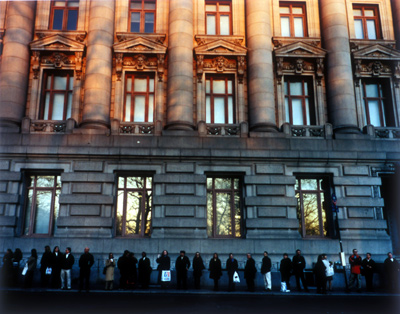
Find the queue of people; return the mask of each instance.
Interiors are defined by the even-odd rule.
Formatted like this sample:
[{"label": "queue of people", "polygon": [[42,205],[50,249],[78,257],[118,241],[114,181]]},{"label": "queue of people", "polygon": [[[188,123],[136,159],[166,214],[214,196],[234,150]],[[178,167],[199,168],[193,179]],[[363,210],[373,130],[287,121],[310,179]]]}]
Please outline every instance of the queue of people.
[{"label": "queue of people", "polygon": [[[115,267],[119,268],[120,276],[119,289],[131,289],[139,286],[143,289],[148,289],[152,270],[151,262],[144,251],[138,261],[133,252],[125,250],[122,256],[115,260],[113,253],[109,253],[103,272],[105,276],[105,290],[113,290]],[[75,260],[68,246],[63,254],[57,245],[52,252],[49,246],[45,246],[40,262],[40,287],[47,288],[71,290],[72,272]],[[355,288],[357,292],[361,292],[361,277],[365,276],[366,292],[373,292],[373,277],[377,270],[377,266],[369,252],[363,260],[355,248],[348,259],[350,266],[349,284],[346,288],[346,292],[350,292]],[[306,262],[299,248],[291,260],[286,252],[280,262],[279,270],[281,277],[281,292],[290,292],[290,277],[295,275],[297,291],[309,291],[304,271],[306,267]],[[175,262],[177,289],[187,289],[188,269],[193,266],[194,289],[200,289],[201,276],[206,268],[200,252],[196,252],[191,262],[182,249]],[[320,254],[313,268],[315,283],[318,293],[324,294],[333,290],[332,285],[334,274],[334,263],[328,260],[327,254]],[[9,287],[17,286],[22,257],[22,253],[20,249],[13,251],[9,248],[3,258],[2,276],[4,284]],[[79,293],[84,289],[88,292],[90,288],[90,279],[91,269],[94,264],[94,258],[87,246],[79,259]],[[388,257],[384,262],[384,269],[387,286],[389,291],[394,292],[398,289],[398,279],[400,272],[400,264],[389,251]],[[158,283],[163,288],[167,288],[171,281],[171,259],[165,249],[157,258]],[[24,276],[24,288],[31,288],[38,261],[37,249],[32,249],[22,272]],[[238,273],[239,264],[231,252],[225,264],[228,277],[228,291],[235,291],[236,283],[240,281]],[[223,274],[222,262],[219,258],[218,253],[214,253],[209,262],[209,278],[214,281],[214,291],[219,291],[219,281]],[[255,281],[257,270],[255,261],[249,252],[244,267],[244,277],[249,292],[255,292]],[[261,263],[261,272],[264,284],[264,292],[272,291],[271,273],[272,263],[267,251],[264,251]]]}]

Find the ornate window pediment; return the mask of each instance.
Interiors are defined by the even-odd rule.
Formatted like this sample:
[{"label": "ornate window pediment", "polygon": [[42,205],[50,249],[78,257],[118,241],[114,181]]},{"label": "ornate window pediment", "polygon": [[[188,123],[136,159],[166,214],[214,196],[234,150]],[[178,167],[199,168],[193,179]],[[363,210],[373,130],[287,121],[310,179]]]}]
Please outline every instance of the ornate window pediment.
[{"label": "ornate window pediment", "polygon": [[296,57],[309,58],[325,58],[327,51],[323,49],[313,45],[307,43],[301,42],[295,42],[275,49],[274,52],[276,57],[293,57],[298,58]]},{"label": "ornate window pediment", "polygon": [[57,34],[51,36],[42,38],[35,40],[30,43],[30,47],[32,51],[69,51],[74,52],[78,51],[83,52],[85,48],[85,44],[75,40]]},{"label": "ornate window pediment", "polygon": [[213,56],[211,55],[224,56],[246,56],[247,52],[246,48],[238,44],[227,41],[225,40],[219,39],[208,43],[204,43],[198,46],[194,49],[196,55],[206,55]]},{"label": "ornate window pediment", "polygon": [[358,50],[353,52],[353,59],[374,60],[381,60],[400,61],[400,51],[388,47],[380,44],[376,44]]},{"label": "ornate window pediment", "polygon": [[149,39],[145,37],[138,37],[136,38],[130,39],[114,44],[113,48],[115,53],[144,53],[161,54],[165,54],[167,50],[166,46],[155,41]]}]

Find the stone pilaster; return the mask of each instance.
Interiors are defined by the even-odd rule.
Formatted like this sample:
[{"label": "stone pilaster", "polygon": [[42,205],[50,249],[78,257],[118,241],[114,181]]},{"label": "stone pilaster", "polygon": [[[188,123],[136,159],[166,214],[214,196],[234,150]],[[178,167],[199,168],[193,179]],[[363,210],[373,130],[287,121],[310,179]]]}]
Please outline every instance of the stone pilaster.
[{"label": "stone pilaster", "polygon": [[276,131],[274,86],[272,55],[270,3],[266,0],[258,1],[246,0],[246,7],[247,36],[248,52],[248,79],[249,101],[249,109],[250,131]]},{"label": "stone pilaster", "polygon": [[90,2],[89,23],[87,49],[87,59],[85,87],[83,115],[81,127],[91,129],[103,129],[109,127],[110,119],[111,84],[112,80],[112,47],[114,39],[113,30],[114,32],[114,20],[115,2],[106,0],[98,0]]},{"label": "stone pilaster", "polygon": [[392,10],[394,27],[396,37],[397,49],[400,50],[400,1],[396,0],[392,0],[391,2],[392,6]]},{"label": "stone pilaster", "polygon": [[22,119],[25,114],[29,72],[30,55],[29,48],[29,44],[32,40],[35,15],[36,1],[10,1],[7,13],[6,26],[6,33],[4,39],[4,45],[2,59],[0,81],[0,127],[4,127],[8,130],[18,130]]},{"label": "stone pilaster", "polygon": [[170,3],[168,37],[168,58],[167,117],[167,128],[173,130],[193,130],[194,127],[193,122],[193,0],[171,0]]},{"label": "stone pilaster", "polygon": [[327,75],[326,79],[328,108],[335,131],[341,133],[358,133],[356,108],[352,68],[348,29],[345,0],[325,0],[320,2],[322,29],[322,35],[325,47],[328,51],[327,58]]}]

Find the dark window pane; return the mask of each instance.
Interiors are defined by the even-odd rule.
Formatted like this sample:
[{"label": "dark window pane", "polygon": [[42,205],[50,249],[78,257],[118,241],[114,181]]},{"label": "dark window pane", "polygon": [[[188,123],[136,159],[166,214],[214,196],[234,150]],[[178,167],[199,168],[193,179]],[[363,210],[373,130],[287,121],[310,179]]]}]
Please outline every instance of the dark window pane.
[{"label": "dark window pane", "polygon": [[138,12],[132,12],[131,15],[131,27],[130,31],[133,32],[140,32],[140,13]]},{"label": "dark window pane", "polygon": [[49,226],[51,213],[51,209],[52,191],[37,191],[36,204],[35,220],[33,234],[49,234]]},{"label": "dark window pane", "polygon": [[154,31],[154,13],[146,13],[145,16],[145,28],[144,32],[147,33],[153,33]]},{"label": "dark window pane", "polygon": [[63,20],[63,16],[64,10],[58,10],[58,9],[53,11],[53,30],[62,30]]},{"label": "dark window pane", "polygon": [[75,30],[77,29],[78,11],[79,10],[69,10],[68,12],[67,29],[68,30]]}]

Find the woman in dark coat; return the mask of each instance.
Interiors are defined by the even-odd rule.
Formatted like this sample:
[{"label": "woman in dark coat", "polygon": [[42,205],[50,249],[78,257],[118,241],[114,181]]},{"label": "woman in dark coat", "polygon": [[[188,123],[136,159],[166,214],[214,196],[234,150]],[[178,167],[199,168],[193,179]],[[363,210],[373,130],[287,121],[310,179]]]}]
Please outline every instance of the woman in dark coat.
[{"label": "woman in dark coat", "polygon": [[214,253],[213,258],[210,260],[209,265],[209,269],[210,273],[209,277],[214,280],[214,291],[218,291],[219,290],[218,286],[218,282],[220,278],[222,275],[222,268],[220,259],[218,258],[218,254],[216,253]]},{"label": "woman in dark coat", "polygon": [[120,283],[119,288],[122,289],[126,289],[127,287],[128,276],[129,270],[128,271],[129,265],[129,251],[127,250],[125,250],[123,254],[118,260],[117,265],[120,272]]},{"label": "woman in dark coat", "polygon": [[7,249],[7,251],[4,256],[2,262],[3,260],[3,265],[1,270],[2,272],[2,278],[6,287],[8,287],[12,285],[13,267],[13,253],[11,249]]},{"label": "woman in dark coat", "polygon": [[161,287],[165,288],[167,285],[167,283],[166,282],[162,282],[161,279],[162,271],[165,270],[170,270],[170,258],[168,255],[168,251],[164,250],[161,255],[160,253],[155,261],[159,264],[157,268],[159,272],[158,280],[161,284]]},{"label": "woman in dark coat", "polygon": [[35,271],[37,267],[37,258],[38,258],[36,249],[32,249],[31,251],[31,255],[28,260],[27,262],[28,266],[28,269],[26,274],[25,277],[24,287],[27,288],[31,288]]},{"label": "woman in dark coat", "polygon": [[228,291],[235,291],[235,284],[233,280],[234,273],[238,270],[238,263],[236,259],[234,259],[232,252],[231,254],[230,252],[229,257],[226,263],[226,267],[228,274],[228,280],[229,282]]},{"label": "woman in dark coat", "polygon": [[146,256],[146,252],[142,252],[142,259],[141,257],[138,264],[139,280],[140,284],[143,289],[149,289],[150,277],[152,271],[150,259]]},{"label": "woman in dark coat", "polygon": [[130,288],[130,289],[134,288],[137,282],[137,267],[136,265],[138,261],[137,260],[133,252],[130,252],[128,256],[128,283],[128,288]]},{"label": "woman in dark coat", "polygon": [[61,286],[61,275],[60,277],[61,272],[61,268],[63,261],[63,254],[59,251],[59,247],[55,246],[53,250],[51,264],[52,269],[51,280],[51,285],[53,289],[59,289]]},{"label": "woman in dark coat", "polygon": [[286,291],[281,291],[284,292],[290,292],[290,279],[292,268],[292,261],[288,258],[288,254],[287,253],[283,253],[283,258],[280,263],[281,282],[285,282],[286,284]]},{"label": "woman in dark coat", "polygon": [[199,252],[196,252],[196,253],[193,259],[193,272],[195,289],[200,289],[200,277],[202,276],[202,272],[204,268],[205,270],[204,264]]},{"label": "woman in dark coat", "polygon": [[13,265],[13,271],[12,286],[16,287],[17,285],[18,287],[19,280],[19,276],[21,272],[20,267],[20,262],[22,259],[23,255],[21,249],[17,248],[16,248],[13,254],[13,259],[12,257]]},{"label": "woman in dark coat", "polygon": [[250,253],[248,253],[247,256],[247,260],[244,271],[244,277],[246,280],[248,291],[253,292],[255,291],[255,286],[254,281],[256,274],[257,270],[255,264],[255,262]]},{"label": "woman in dark coat", "polygon": [[326,275],[326,267],[324,263],[323,262],[324,257],[327,255],[323,254],[322,254],[318,256],[318,260],[314,267],[313,271],[315,276],[317,291],[317,293],[321,294],[326,294],[326,282],[327,284]]},{"label": "woman in dark coat", "polygon": [[45,246],[45,251],[42,256],[41,261],[41,265],[40,269],[41,275],[41,287],[43,288],[47,288],[48,284],[51,274],[46,274],[46,269],[48,268],[52,268],[52,253],[50,248],[47,244],[47,246]]}]

